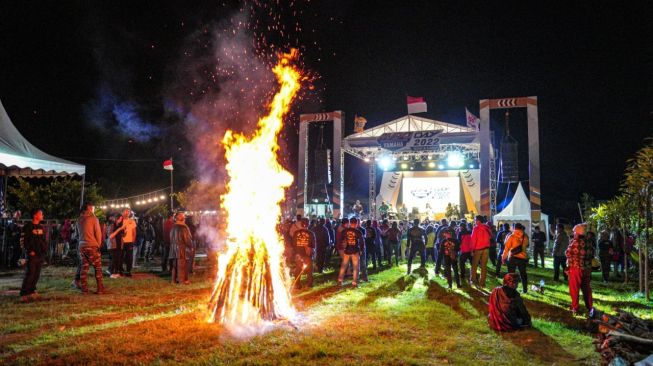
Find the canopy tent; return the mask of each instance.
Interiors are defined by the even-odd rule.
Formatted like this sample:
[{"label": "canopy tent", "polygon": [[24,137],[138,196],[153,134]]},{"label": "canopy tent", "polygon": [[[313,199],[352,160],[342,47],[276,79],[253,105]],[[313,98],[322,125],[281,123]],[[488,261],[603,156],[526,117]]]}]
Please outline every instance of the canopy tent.
[{"label": "canopy tent", "polygon": [[42,151],[33,145],[21,135],[10,119],[0,100],[0,175],[8,176],[33,177],[79,175],[83,176],[85,173],[85,166],[52,156]]},{"label": "canopy tent", "polygon": [[538,225],[545,232],[548,243],[549,237],[549,219],[547,214],[541,213],[541,222],[531,222],[531,206],[530,201],[526,195],[521,183],[519,183],[516,191],[510,203],[499,213],[493,217],[493,224],[504,223],[513,223],[518,222],[523,224],[527,228],[532,229],[533,226]]}]

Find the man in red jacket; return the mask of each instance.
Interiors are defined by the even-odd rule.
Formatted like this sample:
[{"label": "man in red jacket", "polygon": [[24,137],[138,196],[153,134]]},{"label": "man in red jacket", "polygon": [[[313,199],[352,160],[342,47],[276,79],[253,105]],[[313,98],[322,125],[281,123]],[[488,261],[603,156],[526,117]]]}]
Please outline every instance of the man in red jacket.
[{"label": "man in red jacket", "polygon": [[[471,238],[473,246],[473,253],[471,273],[471,280],[476,286],[485,287],[487,270],[487,263],[489,255],[489,250],[492,233],[490,227],[483,221],[485,221],[483,217],[478,214],[475,219],[475,225],[472,232]],[[480,284],[477,278],[477,269],[480,263],[481,271]]]}]

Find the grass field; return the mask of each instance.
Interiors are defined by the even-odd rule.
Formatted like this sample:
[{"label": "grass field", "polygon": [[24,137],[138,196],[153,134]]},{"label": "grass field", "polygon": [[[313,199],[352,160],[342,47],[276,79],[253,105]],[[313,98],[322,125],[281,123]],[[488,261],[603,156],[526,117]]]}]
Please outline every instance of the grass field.
[{"label": "grass field", "polygon": [[[370,275],[370,281],[356,289],[335,287],[333,272],[317,276],[315,288],[296,292],[293,298],[301,316],[295,327],[280,325],[261,335],[236,339],[218,325],[205,323],[205,309],[212,281],[200,272],[193,276],[191,286],[171,286],[167,278],[145,271],[130,279],[104,279],[109,292],[105,295],[82,295],[70,289],[74,268],[45,268],[38,287],[43,300],[22,305],[18,300],[19,277],[6,275],[0,280],[0,364],[111,365],[129,364],[240,365],[432,365],[445,364],[468,365],[558,365],[599,364],[599,357],[592,346],[592,335],[584,331],[585,321],[580,317],[573,317],[568,310],[569,298],[566,285],[550,282],[552,271],[529,268],[529,282],[536,283],[543,277],[547,281],[545,294],[529,293],[524,296],[534,322],[534,329],[514,333],[500,334],[489,329],[486,320],[488,294],[471,288],[448,291],[444,279],[433,276],[433,266],[429,264],[427,277],[415,274],[406,277],[404,265]],[[601,285],[597,273],[593,285],[596,307],[605,311],[617,306],[648,318],[652,316],[651,308],[640,298],[631,296],[632,289],[616,283]],[[488,287],[494,287],[498,282],[491,276]]]}]

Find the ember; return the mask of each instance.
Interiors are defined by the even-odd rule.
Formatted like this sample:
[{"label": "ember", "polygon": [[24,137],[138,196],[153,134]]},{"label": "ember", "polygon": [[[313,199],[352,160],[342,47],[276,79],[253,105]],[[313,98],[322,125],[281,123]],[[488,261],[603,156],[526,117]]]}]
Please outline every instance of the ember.
[{"label": "ember", "polygon": [[292,101],[300,87],[300,73],[292,64],[298,53],[294,50],[282,56],[273,70],[281,87],[269,105],[269,114],[258,121],[258,129],[251,138],[228,130],[222,141],[225,148],[226,166],[229,177],[226,194],[221,197],[223,207],[227,213],[227,231],[228,238],[226,251],[219,256],[217,276],[209,305],[209,321],[235,325],[258,325],[270,320],[291,318],[294,313],[290,297],[288,272],[283,261],[283,241],[276,228],[281,214],[279,204],[284,197],[284,189],[292,184],[293,178],[279,163],[277,157],[278,148],[277,137],[283,124],[282,118],[288,111]]}]

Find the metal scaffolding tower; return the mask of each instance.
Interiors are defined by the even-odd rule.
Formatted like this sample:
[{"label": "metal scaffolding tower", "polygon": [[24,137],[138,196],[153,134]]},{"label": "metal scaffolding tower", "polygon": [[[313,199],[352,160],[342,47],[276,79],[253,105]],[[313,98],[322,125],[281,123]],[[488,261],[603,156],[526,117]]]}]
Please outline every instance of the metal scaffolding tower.
[{"label": "metal scaffolding tower", "polygon": [[374,158],[371,158],[368,164],[369,176],[368,184],[369,188],[368,194],[369,216],[372,219],[376,219],[376,175],[376,163]]}]

